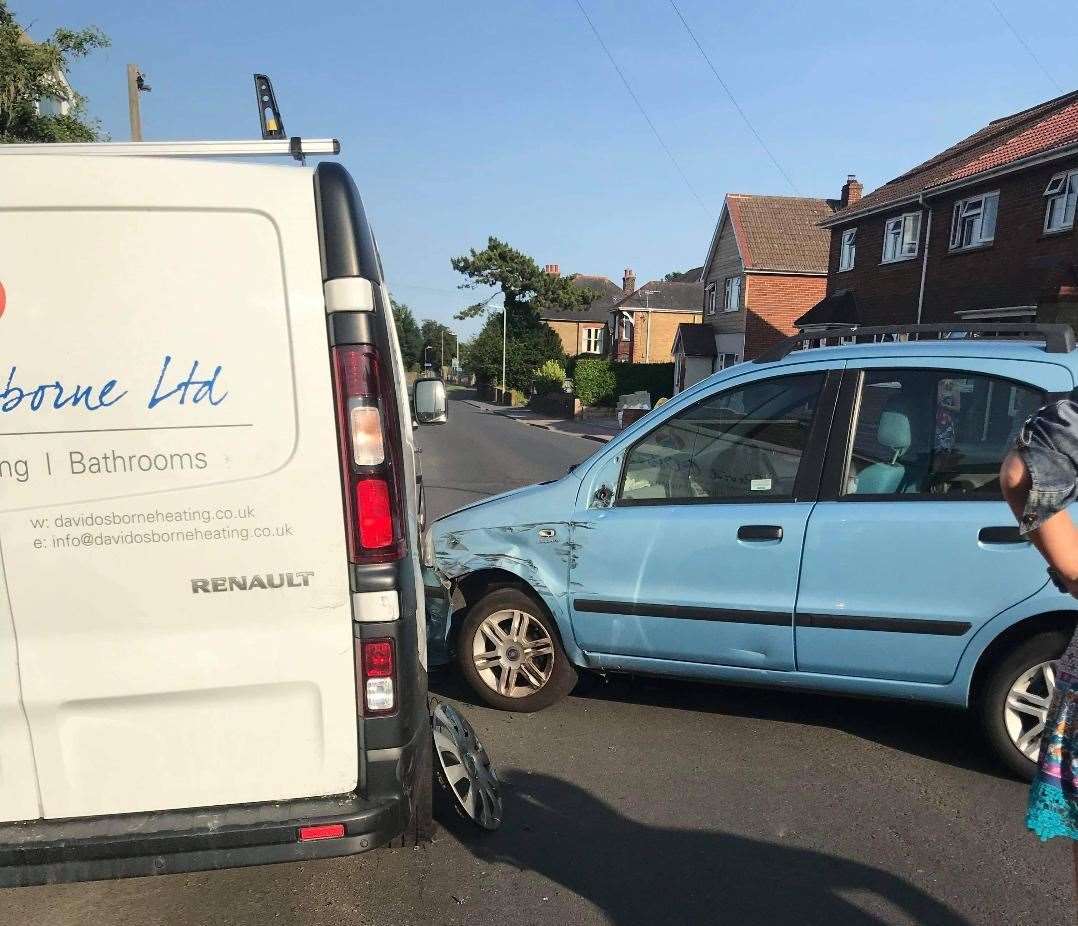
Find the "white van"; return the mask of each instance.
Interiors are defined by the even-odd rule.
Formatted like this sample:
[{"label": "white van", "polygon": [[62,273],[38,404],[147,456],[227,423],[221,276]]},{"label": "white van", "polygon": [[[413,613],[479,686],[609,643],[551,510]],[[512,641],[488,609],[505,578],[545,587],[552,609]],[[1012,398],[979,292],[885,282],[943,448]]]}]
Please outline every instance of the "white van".
[{"label": "white van", "polygon": [[417,486],[409,398],[378,252],[353,180],[336,162],[307,167],[236,163],[232,156],[335,153],[337,142],[275,142],[114,145],[0,146],[0,885],[14,885],[165,873],[356,853],[395,840],[420,840],[429,832],[431,772]]}]

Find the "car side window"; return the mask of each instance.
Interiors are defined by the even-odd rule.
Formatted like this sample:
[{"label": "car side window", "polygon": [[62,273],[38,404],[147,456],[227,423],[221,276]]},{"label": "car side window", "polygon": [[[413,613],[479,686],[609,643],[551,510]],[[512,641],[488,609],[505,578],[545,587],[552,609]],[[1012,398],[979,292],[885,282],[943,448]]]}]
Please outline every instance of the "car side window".
[{"label": "car side window", "polygon": [[866,371],[863,379],[856,421],[843,483],[843,496],[867,496],[1000,498],[998,474],[1000,465],[1027,417],[1045,401],[1044,393],[1031,387],[988,375],[941,370],[891,370]]},{"label": "car side window", "polygon": [[824,373],[811,373],[758,381],[712,395],[668,419],[635,444],[627,454],[619,500],[620,505],[793,498],[796,479],[824,381]]}]

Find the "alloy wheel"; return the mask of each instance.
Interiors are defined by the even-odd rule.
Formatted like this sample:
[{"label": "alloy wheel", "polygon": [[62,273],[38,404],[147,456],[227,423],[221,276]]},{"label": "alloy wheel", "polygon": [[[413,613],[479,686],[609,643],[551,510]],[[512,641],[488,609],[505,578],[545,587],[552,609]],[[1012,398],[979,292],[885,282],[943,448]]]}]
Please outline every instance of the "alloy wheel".
[{"label": "alloy wheel", "polygon": [[532,615],[520,610],[508,609],[495,612],[482,621],[473,638],[472,658],[479,676],[490,689],[505,697],[522,698],[534,694],[545,686],[549,680],[554,666],[554,643],[544,626]]},{"label": "alloy wheel", "polygon": [[1055,661],[1046,661],[1029,668],[1016,679],[1008,692],[1004,708],[1004,724],[1014,746],[1030,760],[1036,762],[1039,756],[1040,746],[1055,685]]}]

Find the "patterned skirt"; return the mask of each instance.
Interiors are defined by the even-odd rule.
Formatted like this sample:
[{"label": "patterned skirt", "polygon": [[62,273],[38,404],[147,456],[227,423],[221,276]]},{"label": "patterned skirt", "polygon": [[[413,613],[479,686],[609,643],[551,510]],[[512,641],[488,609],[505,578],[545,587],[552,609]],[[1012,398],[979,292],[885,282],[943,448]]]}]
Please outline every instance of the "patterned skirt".
[{"label": "patterned skirt", "polygon": [[1063,836],[1078,841],[1078,676],[1057,670],[1056,687],[1048,714],[1040,752],[1038,773],[1031,787],[1027,817],[1027,827],[1042,840]]}]

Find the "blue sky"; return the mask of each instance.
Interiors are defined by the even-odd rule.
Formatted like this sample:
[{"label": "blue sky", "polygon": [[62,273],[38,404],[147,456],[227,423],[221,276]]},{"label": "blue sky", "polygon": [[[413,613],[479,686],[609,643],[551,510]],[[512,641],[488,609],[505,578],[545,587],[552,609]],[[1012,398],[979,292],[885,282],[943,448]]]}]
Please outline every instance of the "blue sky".
[{"label": "blue sky", "polygon": [[[115,140],[127,139],[125,64],[137,61],[154,89],[142,102],[146,139],[257,137],[252,72],[263,71],[273,79],[289,133],[341,138],[344,162],[358,180],[381,247],[391,287],[418,315],[452,323],[467,337],[478,324],[449,322],[470,299],[448,261],[493,234],[564,272],[598,273],[619,281],[624,267],[634,268],[640,281],[701,264],[726,192],[791,193],[789,186],[745,127],[666,0],[582,0],[611,51],[704,205],[689,191],[634,104],[573,0],[482,0],[414,2],[191,0],[173,4],[57,0],[8,0],[18,17],[40,39],[57,25],[96,24],[111,36],[113,47],[76,66],[71,77]],[[802,195],[836,196],[847,172],[856,172],[869,190],[990,120],[1078,87],[1078,22],[1072,3],[1037,0],[994,0],[1044,66],[1041,70],[988,0],[913,0],[896,4],[850,0],[762,0],[751,4],[714,0],[679,0],[680,8],[727,84]]]}]

